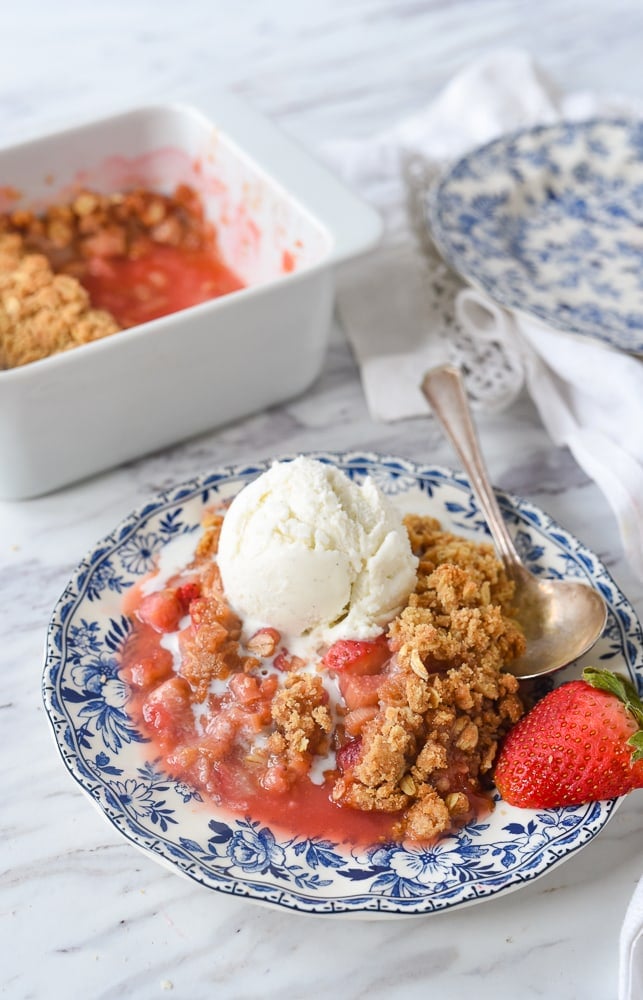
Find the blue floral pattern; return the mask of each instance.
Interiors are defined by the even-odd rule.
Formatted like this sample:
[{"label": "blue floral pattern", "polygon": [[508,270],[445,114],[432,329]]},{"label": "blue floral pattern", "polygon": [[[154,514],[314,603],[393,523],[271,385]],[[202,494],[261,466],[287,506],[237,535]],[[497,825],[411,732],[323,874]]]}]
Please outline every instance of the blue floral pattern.
[{"label": "blue floral pattern", "polygon": [[635,120],[596,119],[585,122],[539,126],[494,141],[458,160],[434,191],[429,206],[431,232],[444,256],[459,273],[506,306],[528,312],[552,327],[599,339],[625,350],[643,354],[643,250],[639,239],[643,215],[643,170],[642,123]]},{"label": "blue floral pattern", "polygon": [[[596,803],[571,809],[539,811],[516,810],[499,801],[491,815],[427,847],[384,843],[359,852],[326,839],[285,836],[247,816],[230,817],[202,799],[198,791],[166,774],[127,713],[127,688],[118,670],[130,627],[121,612],[122,592],[148,571],[165,542],[198,526],[205,507],[227,500],[271,463],[225,468],[162,494],[126,519],[112,534],[97,545],[77,569],[57,605],[50,624],[43,687],[45,704],[64,763],[81,788],[100,806],[108,820],[136,845],[207,888],[304,912],[397,914],[428,913],[475,902],[515,888],[545,873],[596,836],[617,808],[618,801]],[[499,494],[500,504],[520,551],[532,571],[551,576],[576,576],[599,588],[610,606],[607,628],[591,657],[626,672],[643,688],[643,636],[634,611],[595,555],[533,505],[510,495]],[[478,538],[487,530],[464,476],[439,467],[417,465],[398,459],[355,452],[338,454],[315,453],[311,456],[334,464],[358,481],[370,473],[393,496],[403,493],[405,507],[438,517],[445,527]],[[566,677],[581,671],[584,660],[566,670]]]}]

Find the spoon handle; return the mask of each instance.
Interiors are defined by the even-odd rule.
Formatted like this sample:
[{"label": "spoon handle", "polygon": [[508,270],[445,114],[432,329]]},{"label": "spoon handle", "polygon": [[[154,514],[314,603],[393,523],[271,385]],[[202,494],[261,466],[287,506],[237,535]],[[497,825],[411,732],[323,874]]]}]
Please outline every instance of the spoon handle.
[{"label": "spoon handle", "polygon": [[482,510],[499,556],[507,573],[513,577],[522,564],[501,512],[484,463],[477,433],[472,418],[467,397],[459,370],[452,365],[442,365],[428,371],[423,379],[421,388],[435,415],[458,455]]}]

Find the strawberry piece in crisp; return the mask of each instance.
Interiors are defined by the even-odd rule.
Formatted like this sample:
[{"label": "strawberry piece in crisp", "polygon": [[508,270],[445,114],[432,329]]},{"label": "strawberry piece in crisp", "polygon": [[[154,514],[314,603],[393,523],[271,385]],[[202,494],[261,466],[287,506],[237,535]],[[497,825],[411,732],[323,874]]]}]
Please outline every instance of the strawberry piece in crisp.
[{"label": "strawberry piece in crisp", "polygon": [[169,650],[158,647],[147,654],[137,657],[133,657],[125,671],[125,675],[133,686],[143,689],[147,689],[159,684],[171,676],[173,671],[173,658]]},{"label": "strawberry piece in crisp", "polygon": [[495,783],[502,797],[510,804],[526,808],[551,808],[619,797],[643,785],[643,705],[633,684],[626,677],[603,670],[588,668],[583,673],[583,680],[570,681],[549,693],[509,732],[496,764]]},{"label": "strawberry piece in crisp", "polygon": [[345,671],[357,675],[378,674],[385,662],[390,658],[391,653],[386,636],[383,634],[373,641],[339,640],[332,645],[322,661],[326,669],[340,673]]},{"label": "strawberry piece in crisp", "polygon": [[159,632],[172,632],[178,630],[181,618],[188,613],[191,604],[200,597],[201,589],[197,582],[189,582],[176,588],[166,588],[150,593],[142,599],[138,611],[139,618]]},{"label": "strawberry piece in crisp", "polygon": [[361,706],[348,712],[344,719],[344,726],[346,734],[350,737],[354,738],[362,735],[365,726],[370,722],[377,717],[379,710],[377,706]]},{"label": "strawberry piece in crisp", "polygon": [[345,672],[338,677],[339,688],[348,710],[352,710],[365,707],[377,706],[379,702],[379,690],[385,678],[382,674],[364,675],[354,675]]},{"label": "strawberry piece in crisp", "polygon": [[181,677],[175,676],[165,681],[151,692],[144,704],[142,713],[145,720],[157,733],[161,742],[173,744],[180,744],[195,736],[194,718],[191,705],[191,693],[189,683]]},{"label": "strawberry piece in crisp", "polygon": [[301,669],[304,665],[304,661],[299,657],[289,654],[287,650],[281,650],[275,657],[273,661],[273,666],[278,670],[285,673],[295,671]]},{"label": "strawberry piece in crisp", "polygon": [[158,632],[172,632],[178,629],[180,620],[184,613],[184,609],[176,590],[166,588],[146,595],[141,602],[138,611],[140,620],[150,625]]},{"label": "strawberry piece in crisp", "polygon": [[201,588],[198,582],[192,581],[178,587],[176,593],[184,613],[188,613],[191,602],[201,596]]},{"label": "strawberry piece in crisp", "polygon": [[338,769],[343,773],[353,769],[358,762],[361,754],[362,742],[361,738],[350,739],[340,748],[336,752],[336,761]]}]

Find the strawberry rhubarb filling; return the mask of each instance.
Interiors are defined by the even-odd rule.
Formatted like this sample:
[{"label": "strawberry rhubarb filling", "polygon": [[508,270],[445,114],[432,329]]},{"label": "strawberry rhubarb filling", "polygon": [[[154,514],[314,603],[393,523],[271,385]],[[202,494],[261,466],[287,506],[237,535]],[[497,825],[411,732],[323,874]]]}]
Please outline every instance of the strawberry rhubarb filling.
[{"label": "strawberry rhubarb filling", "polygon": [[207,221],[201,198],[189,185],[178,185],[171,196],[143,188],[107,194],[81,189],[71,201],[52,204],[41,213],[21,209],[0,214],[0,369],[16,367],[242,289],[243,283],[221,259],[213,226]]},{"label": "strawberry rhubarb filling", "polygon": [[343,634],[346,619],[361,633],[367,628],[347,612],[329,627],[286,630],[278,601],[273,612],[280,622],[261,621],[232,607],[222,576],[220,539],[225,517],[235,518],[232,509],[209,512],[200,530],[186,534],[164,548],[157,570],[127,593],[125,608],[133,623],[121,670],[131,689],[130,710],[170,773],[187,781],[229,814],[257,818],[285,831],[361,845],[389,839],[424,841],[463,825],[490,808],[491,771],[499,741],[523,713],[515,678],[502,669],[524,650],[524,637],[511,615],[512,586],[488,545],[478,545],[443,531],[435,519],[407,516],[403,528],[413,568],[413,586],[395,615],[367,637]]}]

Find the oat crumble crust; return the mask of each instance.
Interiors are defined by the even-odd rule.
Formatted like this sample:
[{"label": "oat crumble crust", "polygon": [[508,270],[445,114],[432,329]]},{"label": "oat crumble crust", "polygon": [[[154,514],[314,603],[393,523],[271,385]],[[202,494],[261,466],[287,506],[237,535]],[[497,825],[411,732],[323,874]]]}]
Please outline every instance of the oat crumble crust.
[{"label": "oat crumble crust", "polygon": [[46,257],[41,254],[27,253],[22,237],[17,234],[0,235],[0,368],[14,368],[101,338],[116,332],[121,328],[107,311],[91,308],[88,294],[75,277],[54,273]]},{"label": "oat crumble crust", "polygon": [[320,677],[311,675],[289,674],[286,678],[284,687],[277,692],[272,703],[272,718],[278,730],[270,739],[268,744],[271,752],[286,752],[288,756],[296,754],[316,753],[328,745],[326,737],[332,730],[332,721],[328,705],[328,697]]},{"label": "oat crumble crust", "polygon": [[380,690],[379,713],[363,730],[360,758],[352,772],[337,779],[332,793],[336,801],[361,809],[406,810],[398,832],[414,839],[430,839],[466,818],[471,806],[465,791],[481,791],[492,766],[499,740],[524,712],[516,678],[502,669],[525,650],[524,636],[511,615],[512,586],[490,545],[471,542],[442,530],[434,518],[411,516],[404,519],[414,552],[419,558],[417,586],[406,607],[390,626],[389,637],[398,666]]},{"label": "oat crumble crust", "polygon": [[51,204],[40,214],[28,209],[18,209],[0,214],[0,233],[18,234],[23,238],[28,251],[43,254],[50,260],[55,271],[80,276],[84,269],[84,262],[93,257],[123,256],[133,259],[143,256],[152,244],[198,249],[214,244],[214,230],[206,220],[203,206],[197,192],[188,185],[179,183],[171,196],[143,188],[105,194],[89,189],[79,190],[71,201]]},{"label": "oat crumble crust", "polygon": [[260,663],[256,658],[242,656],[239,651],[239,640],[241,632],[241,622],[226,602],[218,566],[208,558],[217,545],[221,519],[216,519],[215,523],[207,527],[197,549],[194,565],[202,563],[201,576],[201,596],[190,604],[190,614],[195,627],[192,641],[183,647],[180,673],[189,683],[194,691],[195,701],[200,702],[206,697],[210,682],[214,679],[225,679],[232,673],[239,670],[250,671]]}]

